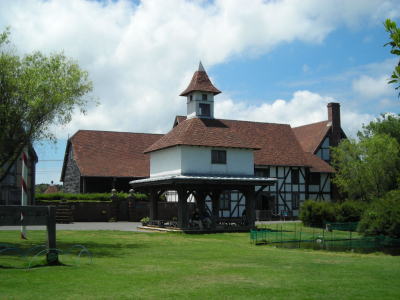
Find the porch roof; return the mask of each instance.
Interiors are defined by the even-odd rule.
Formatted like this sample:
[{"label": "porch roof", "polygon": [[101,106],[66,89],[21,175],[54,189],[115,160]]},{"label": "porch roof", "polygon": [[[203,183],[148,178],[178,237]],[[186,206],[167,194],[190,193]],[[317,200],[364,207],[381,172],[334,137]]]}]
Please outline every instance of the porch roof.
[{"label": "porch roof", "polygon": [[159,185],[184,184],[193,184],[200,185],[198,184],[217,185],[227,185],[250,186],[264,186],[276,184],[277,178],[271,178],[248,176],[217,176],[181,175],[170,175],[168,176],[162,176],[152,177],[144,179],[136,180],[131,181],[130,184],[133,188],[137,187],[141,187]]}]

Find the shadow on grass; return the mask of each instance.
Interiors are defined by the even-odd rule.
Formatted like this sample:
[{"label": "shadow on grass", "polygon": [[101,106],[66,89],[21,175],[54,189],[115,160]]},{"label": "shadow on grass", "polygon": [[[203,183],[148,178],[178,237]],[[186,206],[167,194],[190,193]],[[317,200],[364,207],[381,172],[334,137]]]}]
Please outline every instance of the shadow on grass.
[{"label": "shadow on grass", "polygon": [[[115,258],[125,256],[125,250],[140,249],[148,248],[148,246],[144,244],[131,243],[129,244],[113,244],[94,242],[83,242],[82,245],[90,251],[94,257],[111,257]],[[7,251],[7,255],[14,256],[26,256],[30,254],[34,255],[36,253],[30,253],[32,248],[38,247],[38,245],[31,244],[27,245],[21,246],[17,244],[7,244],[8,248],[16,249],[13,252]],[[57,242],[57,249],[67,252],[78,244],[75,242]],[[2,254],[2,249],[0,246],[0,259]]]}]

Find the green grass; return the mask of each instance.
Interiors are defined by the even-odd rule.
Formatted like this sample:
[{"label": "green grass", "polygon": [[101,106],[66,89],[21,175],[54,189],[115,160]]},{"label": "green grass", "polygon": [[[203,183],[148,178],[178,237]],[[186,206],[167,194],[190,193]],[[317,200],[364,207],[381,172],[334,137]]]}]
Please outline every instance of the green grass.
[{"label": "green grass", "polygon": [[[58,231],[58,248],[65,249],[74,244],[83,244],[91,250],[94,256],[93,263],[74,266],[40,267],[28,270],[8,268],[0,268],[0,299],[130,299],[134,298],[167,299],[183,298],[216,299],[348,299],[396,299],[400,293],[400,257],[377,254],[332,253],[323,251],[280,249],[268,246],[256,246],[249,243],[249,234],[239,233],[198,235],[120,232],[115,231]],[[46,235],[42,231],[28,231],[29,241],[21,241],[17,231],[0,231],[0,243],[14,243],[27,248],[34,244],[42,244]]]}]

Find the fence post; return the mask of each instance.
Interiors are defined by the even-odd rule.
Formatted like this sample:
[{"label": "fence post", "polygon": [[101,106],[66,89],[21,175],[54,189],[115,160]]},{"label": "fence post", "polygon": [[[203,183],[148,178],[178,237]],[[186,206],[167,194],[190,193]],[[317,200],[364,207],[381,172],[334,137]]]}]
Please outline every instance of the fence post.
[{"label": "fence post", "polygon": [[48,252],[46,256],[47,263],[50,265],[55,265],[59,264],[58,255],[56,248],[56,207],[52,206],[48,206],[48,210],[47,225],[46,223],[47,229],[47,242]]}]

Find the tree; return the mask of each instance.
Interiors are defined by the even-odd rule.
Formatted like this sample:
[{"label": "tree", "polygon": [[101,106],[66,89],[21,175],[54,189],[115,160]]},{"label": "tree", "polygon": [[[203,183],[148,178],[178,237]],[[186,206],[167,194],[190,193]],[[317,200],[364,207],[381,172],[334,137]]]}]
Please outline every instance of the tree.
[{"label": "tree", "polygon": [[359,131],[358,134],[359,139],[364,139],[369,138],[377,134],[386,134],[396,139],[400,145],[400,115],[390,114],[381,114],[376,120],[372,121],[367,125],[362,127],[362,131]]},{"label": "tree", "polygon": [[[389,33],[391,41],[384,45],[390,45],[392,49],[391,48],[391,53],[398,56],[400,55],[400,30],[397,26],[395,22],[389,19],[386,19],[385,24],[385,28],[388,33]],[[390,84],[394,84],[396,85],[395,89],[397,90],[400,89],[400,60],[399,63],[395,68],[388,83]],[[400,91],[399,93],[399,98],[400,96]]]},{"label": "tree", "polygon": [[49,126],[67,124],[71,119],[72,114],[76,108],[84,113],[91,98],[87,96],[92,90],[92,83],[88,77],[88,73],[80,68],[78,64],[61,53],[45,55],[40,52],[36,52],[22,56],[15,54],[15,50],[8,46],[10,33],[8,29],[0,34],[0,171],[0,183],[4,178],[8,171],[20,155],[25,147],[36,141],[44,139],[56,140]]},{"label": "tree", "polygon": [[376,134],[358,141],[349,139],[342,141],[338,147],[332,148],[333,165],[338,169],[333,181],[339,188],[341,192],[346,193],[349,198],[354,199],[360,199],[366,201],[370,201],[376,197],[381,197],[387,192],[397,187],[397,179],[400,173],[400,152],[399,144],[396,139],[386,134]]}]

